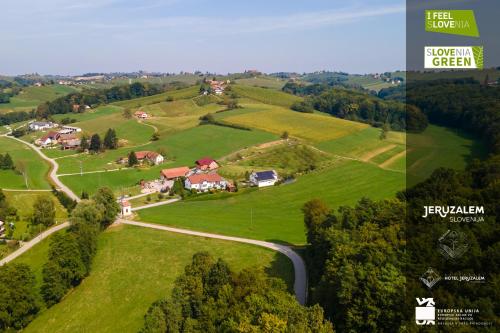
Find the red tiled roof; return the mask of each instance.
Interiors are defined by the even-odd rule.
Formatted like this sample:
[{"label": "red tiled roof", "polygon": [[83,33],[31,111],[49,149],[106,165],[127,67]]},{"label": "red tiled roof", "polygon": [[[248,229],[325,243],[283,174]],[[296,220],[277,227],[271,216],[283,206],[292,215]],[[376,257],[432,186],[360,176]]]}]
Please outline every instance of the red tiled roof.
[{"label": "red tiled roof", "polygon": [[155,159],[159,154],[155,152],[151,151],[139,151],[134,153],[139,160],[147,158],[151,159]]},{"label": "red tiled roof", "polygon": [[124,207],[131,206],[130,202],[125,200],[124,199],[121,203],[122,206]]},{"label": "red tiled roof", "polygon": [[216,173],[212,173],[210,174],[196,174],[188,177],[190,183],[193,184],[200,184],[204,182],[204,181],[211,182],[220,182],[224,179],[221,176]]},{"label": "red tiled roof", "polygon": [[187,167],[185,166],[183,167],[182,167],[166,169],[161,170],[161,174],[166,178],[169,179],[181,177],[187,176],[185,175],[191,170]]},{"label": "red tiled roof", "polygon": [[46,134],[46,135],[41,138],[41,141],[44,141],[48,139],[54,139],[58,137],[59,133],[52,131],[51,131]]},{"label": "red tiled roof", "polygon": [[211,163],[216,161],[209,157],[204,157],[204,158],[197,160],[195,163],[200,166],[207,165],[207,166],[211,164]]}]

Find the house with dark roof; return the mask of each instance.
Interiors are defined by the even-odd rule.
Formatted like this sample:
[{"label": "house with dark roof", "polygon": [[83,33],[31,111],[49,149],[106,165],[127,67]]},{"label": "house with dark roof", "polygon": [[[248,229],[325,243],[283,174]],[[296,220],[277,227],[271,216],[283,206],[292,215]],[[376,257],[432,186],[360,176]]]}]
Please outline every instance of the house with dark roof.
[{"label": "house with dark roof", "polygon": [[205,157],[195,161],[196,167],[198,169],[202,171],[209,171],[217,169],[219,166],[215,160],[209,157]]},{"label": "house with dark roof", "polygon": [[260,187],[274,186],[276,183],[279,179],[277,172],[274,170],[267,170],[269,171],[252,172],[249,177],[249,181],[255,186]]},{"label": "house with dark roof", "polygon": [[189,190],[196,190],[201,192],[205,192],[212,189],[225,190],[227,186],[227,181],[216,173],[204,173],[200,174],[194,174],[186,178],[185,183],[185,188]]}]

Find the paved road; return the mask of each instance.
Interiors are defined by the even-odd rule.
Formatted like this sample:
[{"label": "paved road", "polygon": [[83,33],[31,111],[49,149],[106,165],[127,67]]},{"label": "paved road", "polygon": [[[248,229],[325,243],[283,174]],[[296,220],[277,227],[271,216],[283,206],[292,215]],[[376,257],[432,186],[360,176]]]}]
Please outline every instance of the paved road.
[{"label": "paved road", "polygon": [[17,138],[11,136],[3,135],[6,137],[15,140],[24,144],[28,146],[38,153],[43,159],[49,162],[52,166],[51,170],[49,174],[50,179],[53,181],[57,188],[66,193],[72,200],[80,201],[80,198],[74,193],[65,185],[58,179],[57,172],[59,167],[58,163],[54,160],[46,156],[41,150],[41,149],[32,144]]},{"label": "paved road", "polygon": [[154,224],[133,221],[120,219],[116,222],[129,225],[167,231],[177,233],[195,236],[218,239],[255,245],[278,251],[286,256],[292,261],[295,275],[294,290],[297,300],[302,304],[306,304],[307,294],[307,278],[305,264],[301,257],[289,247],[284,245],[263,241],[242,238],[195,231],[170,227]]},{"label": "paved road", "polygon": [[47,237],[56,232],[69,226],[68,221],[63,223],[55,226],[43,232],[28,242],[24,243],[22,247],[21,247],[4,258],[0,260],[0,267],[7,263],[15,259],[27,251]]},{"label": "paved road", "polygon": [[143,209],[155,207],[163,205],[170,204],[176,202],[180,200],[179,198],[174,198],[176,199],[170,199],[165,201],[149,204],[142,206],[137,207],[130,209],[133,211],[141,210]]}]

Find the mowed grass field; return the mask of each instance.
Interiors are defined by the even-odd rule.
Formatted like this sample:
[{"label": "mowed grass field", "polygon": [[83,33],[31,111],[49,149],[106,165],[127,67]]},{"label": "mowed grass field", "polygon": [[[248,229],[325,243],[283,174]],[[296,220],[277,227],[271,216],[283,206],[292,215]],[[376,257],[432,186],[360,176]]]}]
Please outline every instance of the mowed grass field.
[{"label": "mowed grass field", "polygon": [[35,87],[35,86],[24,88],[21,93],[11,98],[9,103],[0,104],[0,112],[17,111],[29,111],[34,108],[35,108],[40,104],[47,101],[51,101],[59,97],[78,91],[76,88],[68,86],[58,85],[47,85],[49,86]]},{"label": "mowed grass field", "polygon": [[[8,152],[12,158],[15,165],[23,164],[27,174],[27,181],[28,189],[51,189],[46,177],[50,167],[48,163],[41,159],[38,154],[26,145],[10,138],[0,137],[0,153],[3,154]],[[16,171],[10,170],[0,170],[0,188],[15,189],[27,189],[23,175]]]},{"label": "mowed grass field", "polygon": [[267,89],[263,88],[236,84],[236,85],[231,86],[232,91],[241,97],[245,97],[267,104],[280,106],[288,108],[294,103],[303,99],[297,96],[273,89]]},{"label": "mowed grass field", "polygon": [[[293,283],[293,267],[286,257],[270,250],[248,245],[190,236],[174,234],[161,231],[122,225],[110,228],[100,236],[98,250],[93,266],[91,275],[58,304],[45,311],[26,328],[23,332],[49,332],[53,333],[94,332],[104,332],[135,333],[142,327],[144,314],[153,302],[170,295],[174,280],[182,273],[184,268],[191,260],[192,255],[199,251],[208,251],[215,258],[224,258],[233,270],[238,271],[250,267],[258,267],[263,269],[270,275],[284,278],[290,287]],[[30,263],[33,269],[38,273],[46,257],[47,248],[36,248],[18,259]],[[36,258],[25,258],[33,254]]]},{"label": "mowed grass field", "polygon": [[191,229],[245,237],[249,238],[301,244],[305,243],[305,234],[301,209],[305,202],[314,198],[320,198],[333,207],[354,204],[363,197],[368,197],[374,199],[390,198],[405,187],[405,177],[403,173],[385,170],[371,164],[352,160],[339,160],[331,168],[301,176],[294,183],[260,189],[243,190],[235,194],[205,195],[196,200],[189,200],[169,205],[138,211],[139,216],[142,221],[171,225]]},{"label": "mowed grass field", "polygon": [[465,168],[467,164],[475,158],[482,158],[487,155],[484,144],[473,137],[460,131],[432,125],[430,125],[422,134],[407,134],[407,151],[406,162],[409,186],[429,176],[433,170],[439,167],[443,167],[461,170]]},{"label": "mowed grass field", "polygon": [[223,120],[227,122],[246,126],[259,129],[280,135],[287,130],[290,136],[308,140],[314,142],[318,142],[331,140],[350,135],[368,127],[368,125],[356,122],[341,119],[330,116],[317,113],[302,113],[275,106],[262,105],[256,107],[257,112],[249,112],[231,116],[229,111]]}]

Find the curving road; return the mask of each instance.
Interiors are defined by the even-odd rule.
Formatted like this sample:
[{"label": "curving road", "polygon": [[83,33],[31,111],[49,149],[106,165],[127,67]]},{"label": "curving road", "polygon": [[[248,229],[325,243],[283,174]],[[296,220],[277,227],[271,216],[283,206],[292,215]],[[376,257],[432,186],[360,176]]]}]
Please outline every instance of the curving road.
[{"label": "curving road", "polygon": [[[125,224],[189,235],[224,240],[255,245],[270,249],[281,253],[288,257],[292,262],[295,276],[294,283],[294,292],[299,303],[306,304],[307,296],[307,280],[306,267],[302,258],[294,251],[289,247],[281,244],[237,237],[214,234],[164,226],[155,224],[125,220],[118,218],[116,222]],[[27,145],[34,150],[45,160],[49,162],[52,166],[49,176],[59,189],[67,194],[72,200],[80,201],[81,199],[59,180],[57,173],[59,166],[55,160],[48,157],[39,148],[32,144],[11,136],[3,135]],[[0,261],[0,266],[13,260],[21,255],[50,235],[70,225],[66,222],[46,230]],[[162,202],[134,208],[134,211],[155,206],[174,202],[179,199],[173,199],[166,202]]]},{"label": "curving road", "polygon": [[56,232],[69,226],[69,222],[65,222],[55,226],[51,228],[44,231],[38,235],[28,242],[24,243],[21,247],[4,258],[0,260],[0,267],[7,263],[15,259],[27,251],[47,237]]},{"label": "curving road", "polygon": [[255,245],[267,248],[281,253],[288,257],[293,263],[295,277],[294,284],[294,291],[297,299],[301,304],[305,304],[307,299],[307,278],[305,264],[302,258],[294,251],[290,247],[280,244],[270,242],[262,241],[230,236],[226,236],[212,233],[200,232],[154,224],[127,220],[123,219],[118,219],[117,222],[129,225],[183,234],[194,236],[217,239]]}]

